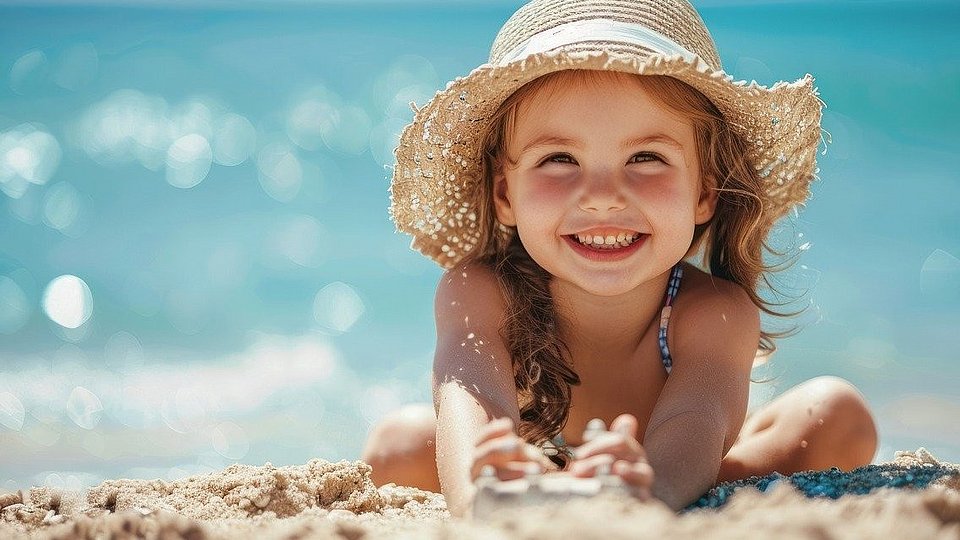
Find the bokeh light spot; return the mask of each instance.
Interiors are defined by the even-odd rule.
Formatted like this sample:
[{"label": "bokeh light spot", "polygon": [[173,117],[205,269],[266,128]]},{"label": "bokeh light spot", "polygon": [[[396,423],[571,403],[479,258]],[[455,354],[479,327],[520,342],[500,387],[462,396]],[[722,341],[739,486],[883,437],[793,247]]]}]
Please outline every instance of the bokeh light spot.
[{"label": "bokeh light spot", "polygon": [[44,195],[43,204],[43,222],[56,230],[64,231],[75,223],[82,210],[82,205],[79,193],[70,183],[62,182],[50,187]]},{"label": "bokeh light spot", "polygon": [[31,185],[44,185],[54,173],[59,165],[62,153],[59,143],[52,135],[38,126],[31,124],[22,124],[8,131],[0,133],[0,189],[11,198],[18,199],[24,195]]},{"label": "bokeh light spot", "polygon": [[364,390],[361,402],[361,414],[368,424],[373,424],[380,420],[387,414],[400,408],[403,403],[402,395],[397,387],[396,381],[387,383],[374,385]]},{"label": "bokeh light spot", "polygon": [[13,334],[20,330],[28,321],[32,311],[29,300],[20,286],[12,279],[6,276],[0,276],[0,334]]},{"label": "bokeh light spot", "polygon": [[121,331],[112,335],[107,341],[104,347],[104,358],[107,365],[122,370],[130,370],[141,366],[144,362],[144,355],[141,342],[137,337],[129,332]]},{"label": "bokeh light spot", "polygon": [[192,388],[186,387],[177,389],[173,396],[167,397],[161,405],[161,416],[164,422],[171,430],[183,434],[195,432],[203,427],[207,422],[207,412],[206,400],[199,390]]},{"label": "bokeh light spot", "polygon": [[342,105],[342,100],[338,95],[323,86],[317,86],[306,92],[291,109],[287,115],[286,128],[287,137],[297,146],[306,150],[319,150],[323,144],[324,133],[332,133],[340,120],[340,109]]},{"label": "bokeh light spot", "polygon": [[280,202],[290,202],[295,198],[301,187],[303,179],[303,169],[300,161],[291,146],[281,143],[273,143],[263,148],[259,154],[258,159],[259,181],[264,191],[272,198]]},{"label": "bokeh light spot", "polygon": [[238,461],[244,458],[249,450],[249,438],[241,427],[231,422],[223,422],[212,429],[211,434],[211,439],[214,450],[223,457],[231,460]]},{"label": "bokeh light spot", "polygon": [[168,116],[169,106],[163,98],[146,95],[136,90],[123,89],[114,92],[85,111],[80,121],[73,129],[72,141],[96,162],[103,164],[119,164],[137,161],[149,170],[157,170],[164,164],[165,156],[171,142],[171,128]]},{"label": "bokeh light spot", "polygon": [[91,487],[99,483],[103,480],[96,475],[87,473],[49,472],[45,472],[34,477],[33,484],[45,487],[68,492],[76,492],[81,490],[85,487]]},{"label": "bokeh light spot", "polygon": [[25,409],[22,403],[15,394],[7,392],[0,392],[0,425],[14,431],[20,431],[23,427],[25,415]]},{"label": "bokeh light spot", "polygon": [[340,109],[338,114],[331,123],[321,126],[321,135],[326,146],[331,150],[345,154],[360,155],[368,148],[370,131],[372,123],[368,115],[362,108],[351,105],[346,105]]},{"label": "bokeh light spot", "polygon": [[[268,238],[268,252],[275,257],[279,257],[281,263],[291,262],[300,267],[317,268],[326,260],[328,242],[326,230],[315,218],[305,215],[291,215],[281,219],[272,233]],[[291,266],[288,264],[281,264],[276,267]]]},{"label": "bokeh light spot", "polygon": [[[10,198],[7,202],[7,206],[10,213],[14,218],[24,223],[31,225],[37,225],[40,221],[42,197],[39,191],[34,190],[32,191],[24,191],[22,195],[18,198]],[[0,182],[0,191],[5,187]]]},{"label": "bokeh light spot", "polygon": [[315,321],[325,329],[340,333],[348,331],[364,313],[365,309],[363,301],[352,287],[345,283],[337,281],[322,288],[315,297],[313,308]]},{"label": "bokeh light spot", "polygon": [[412,111],[409,104],[413,102],[422,105],[434,95],[435,90],[440,84],[435,67],[429,60],[421,56],[413,55],[402,55],[393,61],[384,73],[378,77],[373,86],[374,101],[381,111],[389,117],[409,120],[412,115]]},{"label": "bokeh light spot", "polygon": [[[79,121],[68,130],[71,142],[100,164],[118,164],[138,162],[147,169],[155,171],[166,165],[168,182],[178,187],[192,187],[205,178],[213,161],[211,140],[236,141],[230,134],[238,115],[222,114],[224,107],[195,98],[172,106],[162,97],[146,94],[130,89],[123,89],[114,92],[87,109]],[[222,157],[237,159],[221,148]]]},{"label": "bokeh light spot", "polygon": [[60,55],[53,76],[54,83],[67,90],[77,90],[93,81],[96,77],[99,64],[99,56],[93,44],[88,42],[73,44]]},{"label": "bokeh light spot", "polygon": [[206,138],[196,133],[192,133],[179,138],[169,147],[166,160],[167,170],[166,178],[168,183],[176,187],[184,189],[194,187],[203,181],[209,173],[213,158],[212,150]]},{"label": "bokeh light spot", "polygon": [[960,259],[941,249],[936,249],[925,259],[921,269],[921,290],[924,295],[942,301],[960,301]]},{"label": "bokeh light spot", "polygon": [[32,50],[20,56],[14,63],[10,71],[10,87],[17,93],[23,95],[38,90],[40,85],[46,80],[48,69],[48,63],[46,55],[42,51],[36,50]]},{"label": "bokeh light spot", "polygon": [[382,166],[392,166],[394,163],[394,150],[398,146],[400,135],[407,122],[408,121],[397,118],[388,118],[370,130],[370,148],[372,156],[377,163]]},{"label": "bokeh light spot", "polygon": [[191,134],[197,134],[208,140],[213,134],[213,106],[194,98],[174,106],[171,113],[170,122],[170,131],[175,139]]},{"label": "bokeh light spot", "polygon": [[47,423],[34,423],[23,429],[23,433],[32,441],[37,444],[46,447],[53,447],[61,438],[61,427],[51,421]]},{"label": "bokeh light spot", "polygon": [[38,162],[38,157],[23,146],[18,146],[8,151],[6,155],[6,161],[8,166],[18,173],[26,177],[36,166]]},{"label": "bokeh light spot", "polygon": [[104,408],[99,398],[89,390],[81,386],[77,386],[72,390],[67,402],[66,412],[70,419],[78,426],[84,429],[90,430],[95,428],[99,424]]},{"label": "bokeh light spot", "polygon": [[91,316],[93,307],[92,293],[86,283],[77,276],[69,275],[63,275],[54,279],[47,285],[42,298],[42,305],[45,313],[54,322],[66,328],[77,328],[84,324]]},{"label": "bokeh light spot", "polygon": [[213,153],[214,161],[220,165],[231,166],[239,165],[248,159],[253,153],[256,147],[256,130],[249,120],[245,117],[235,113],[227,113],[220,117],[214,130],[213,141]]}]

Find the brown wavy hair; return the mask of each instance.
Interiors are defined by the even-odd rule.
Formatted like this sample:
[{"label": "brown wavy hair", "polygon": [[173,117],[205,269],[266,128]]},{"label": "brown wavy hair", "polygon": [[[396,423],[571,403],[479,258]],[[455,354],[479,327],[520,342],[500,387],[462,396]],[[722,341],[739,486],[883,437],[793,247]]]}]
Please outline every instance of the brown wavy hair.
[{"label": "brown wavy hair", "polygon": [[[551,276],[529,256],[514,229],[503,226],[496,219],[493,202],[493,178],[505,164],[513,164],[506,151],[517,118],[519,106],[535,93],[551,90],[562,72],[556,72],[531,81],[509,97],[495,113],[483,147],[483,177],[473,194],[477,201],[478,216],[485,234],[468,258],[491,268],[497,278],[508,308],[501,332],[511,356],[520,409],[519,434],[531,443],[539,443],[561,432],[567,420],[571,397],[571,386],[581,383],[568,358],[568,350],[558,332],[558,319],[549,288]],[[762,281],[773,290],[767,274],[784,269],[784,264],[766,265],[763,254],[784,255],[769,244],[761,227],[762,202],[760,196],[762,181],[747,154],[747,145],[729,126],[721,113],[708,98],[690,86],[672,77],[615,74],[622,77],[637,77],[645,90],[662,105],[690,119],[693,125],[704,188],[719,191],[716,209],[711,221],[696,226],[691,245],[685,258],[700,254],[702,263],[711,275],[731,281],[741,286],[760,310],[775,316],[796,315],[778,312],[773,308],[783,305],[766,301],[757,294]],[[769,357],[776,349],[774,339],[791,333],[761,331],[757,358]],[[613,72],[577,70],[577,83],[590,83]]]}]

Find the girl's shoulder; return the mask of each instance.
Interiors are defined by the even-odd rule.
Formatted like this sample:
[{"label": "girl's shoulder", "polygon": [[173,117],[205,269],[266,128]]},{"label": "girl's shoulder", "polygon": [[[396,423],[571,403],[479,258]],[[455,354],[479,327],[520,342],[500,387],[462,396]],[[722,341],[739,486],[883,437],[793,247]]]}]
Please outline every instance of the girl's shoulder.
[{"label": "girl's shoulder", "polygon": [[738,310],[746,310],[759,311],[744,288],[737,283],[712,275],[689,263],[683,263],[683,280],[681,289],[675,301],[678,307],[684,307],[681,311],[724,308]]},{"label": "girl's shoulder", "polygon": [[[719,348],[746,353],[752,358],[759,342],[760,330],[760,311],[744,288],[734,282],[713,276],[691,265],[685,265],[682,285],[675,300],[670,323],[671,341],[675,342],[677,355],[681,357],[699,356]],[[671,343],[672,351],[675,343]]]},{"label": "girl's shoulder", "polygon": [[435,298],[435,311],[439,332],[442,323],[453,323],[452,317],[460,318],[471,317],[474,321],[468,321],[469,324],[495,325],[498,329],[505,311],[505,301],[495,273],[489,266],[479,262],[471,262],[458,265],[444,272],[438,283]]}]

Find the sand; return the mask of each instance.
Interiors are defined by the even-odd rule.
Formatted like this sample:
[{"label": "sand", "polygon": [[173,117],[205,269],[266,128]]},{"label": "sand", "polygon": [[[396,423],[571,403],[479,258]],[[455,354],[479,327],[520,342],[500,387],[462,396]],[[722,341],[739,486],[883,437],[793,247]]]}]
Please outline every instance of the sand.
[{"label": "sand", "polygon": [[390,484],[377,489],[369,479],[370,467],[362,462],[331,463],[320,460],[289,467],[234,465],[218,472],[170,482],[158,480],[110,480],[83,492],[63,492],[36,487],[24,492],[0,494],[0,538],[167,538],[211,539],[244,537],[272,539],[319,538],[454,538],[458,540],[524,538],[737,538],[773,535],[778,538],[911,538],[960,539],[960,466],[941,462],[921,449],[916,452],[900,452],[893,462],[847,473],[808,475],[803,478],[830,478],[841,486],[868,485],[867,476],[885,479],[890,487],[874,489],[867,494],[809,498],[789,481],[771,483],[751,481],[720,486],[724,504],[718,509],[703,508],[676,514],[657,501],[644,503],[625,497],[597,497],[535,507],[508,508],[485,520],[453,519],[447,513],[442,495]]}]

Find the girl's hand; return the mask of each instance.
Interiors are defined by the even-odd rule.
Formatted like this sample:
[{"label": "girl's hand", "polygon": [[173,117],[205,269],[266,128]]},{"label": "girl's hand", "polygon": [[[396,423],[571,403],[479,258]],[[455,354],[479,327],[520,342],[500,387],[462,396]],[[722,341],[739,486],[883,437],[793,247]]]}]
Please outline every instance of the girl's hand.
[{"label": "girl's hand", "polygon": [[577,448],[574,453],[574,459],[568,470],[571,475],[577,477],[587,477],[596,476],[599,470],[606,470],[618,476],[633,489],[638,498],[642,500],[650,499],[654,478],[654,472],[647,460],[646,453],[636,438],[639,423],[634,416],[629,414],[622,414],[612,422],[609,431],[601,433]]},{"label": "girl's hand", "polygon": [[512,419],[504,417],[494,420],[483,426],[475,448],[473,464],[470,473],[471,480],[476,481],[484,467],[489,466],[493,468],[498,478],[505,481],[521,478],[526,473],[533,472],[542,473],[555,467],[537,447],[527,443],[515,434]]}]

